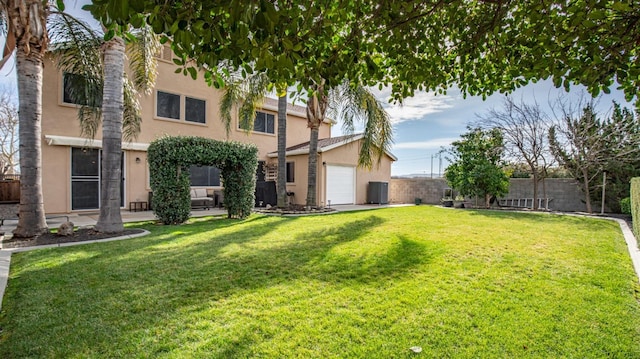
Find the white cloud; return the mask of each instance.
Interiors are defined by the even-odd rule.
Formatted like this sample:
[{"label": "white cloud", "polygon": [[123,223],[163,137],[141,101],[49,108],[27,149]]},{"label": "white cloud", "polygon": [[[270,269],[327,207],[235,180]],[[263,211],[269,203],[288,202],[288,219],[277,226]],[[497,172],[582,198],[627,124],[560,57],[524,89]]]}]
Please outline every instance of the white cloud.
[{"label": "white cloud", "polygon": [[413,142],[407,142],[397,143],[393,145],[393,149],[439,149],[442,147],[446,147],[450,145],[459,138],[438,138],[436,139],[432,139],[427,141]]},{"label": "white cloud", "polygon": [[398,123],[408,121],[424,119],[427,115],[441,112],[454,107],[455,98],[449,95],[435,95],[434,93],[418,92],[412,97],[404,99],[402,104],[393,104],[388,102],[390,97],[390,89],[385,88],[381,91],[375,90],[373,91],[376,96],[382,103],[386,111],[388,112],[393,123]]}]

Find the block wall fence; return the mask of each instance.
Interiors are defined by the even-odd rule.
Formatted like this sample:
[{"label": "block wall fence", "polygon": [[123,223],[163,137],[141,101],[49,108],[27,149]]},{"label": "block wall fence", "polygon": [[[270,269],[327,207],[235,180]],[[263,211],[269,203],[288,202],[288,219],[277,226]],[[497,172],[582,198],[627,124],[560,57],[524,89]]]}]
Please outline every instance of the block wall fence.
[{"label": "block wall fence", "polygon": [[[449,187],[445,179],[441,178],[392,178],[389,185],[389,201],[392,203],[415,203],[416,198],[420,199],[422,203],[431,204],[439,204],[445,190]],[[575,180],[569,179],[550,178],[545,180],[547,197],[551,199],[549,206],[550,210],[565,211],[586,211],[586,207],[582,200],[584,196],[580,190]],[[509,193],[503,198],[533,198],[533,185],[531,179],[514,178],[510,180]],[[543,187],[541,182],[539,188],[539,197],[543,197]]]}]

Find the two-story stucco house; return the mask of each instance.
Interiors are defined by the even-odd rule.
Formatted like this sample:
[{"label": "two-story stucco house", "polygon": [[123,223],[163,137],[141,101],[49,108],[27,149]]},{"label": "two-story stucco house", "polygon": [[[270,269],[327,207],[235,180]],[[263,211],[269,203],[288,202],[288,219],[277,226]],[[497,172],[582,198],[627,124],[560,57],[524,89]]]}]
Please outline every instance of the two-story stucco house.
[{"label": "two-story stucco house", "polygon": [[[150,189],[146,150],[152,140],[167,135],[200,136],[218,140],[233,140],[255,144],[259,150],[258,182],[275,180],[277,137],[277,101],[268,98],[257,113],[253,130],[248,133],[235,122],[228,137],[219,116],[220,91],[207,86],[201,78],[195,80],[174,72],[175,66],[166,55],[169,50],[167,46],[159,57],[157,83],[153,93],[140,99],[143,120],[140,134],[134,142],[123,142],[122,208],[128,208],[130,201],[148,201]],[[64,74],[49,60],[45,65],[43,85],[42,148],[44,205],[47,213],[67,213],[79,211],[94,211],[99,208],[101,132],[92,141],[82,137],[77,117],[77,108],[64,90]],[[317,196],[319,204],[358,204],[367,202],[367,186],[370,181],[389,182],[393,155],[389,154],[371,170],[356,168],[359,146],[359,137],[331,138],[330,123],[324,123],[320,129]],[[287,189],[293,194],[291,198],[294,203],[303,204],[306,198],[309,131],[304,107],[289,105],[287,113]],[[191,171],[192,186],[207,188],[210,192],[221,189],[219,174],[215,168],[193,167]]]}]

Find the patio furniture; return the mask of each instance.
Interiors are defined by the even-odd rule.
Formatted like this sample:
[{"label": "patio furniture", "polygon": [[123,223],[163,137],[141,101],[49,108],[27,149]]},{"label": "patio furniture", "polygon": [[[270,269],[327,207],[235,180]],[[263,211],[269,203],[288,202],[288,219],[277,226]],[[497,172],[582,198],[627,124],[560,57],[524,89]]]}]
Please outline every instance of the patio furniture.
[{"label": "patio furniture", "polygon": [[214,199],[208,196],[206,188],[191,188],[191,208],[194,209],[199,208],[204,209],[208,209],[213,207],[214,203]]}]

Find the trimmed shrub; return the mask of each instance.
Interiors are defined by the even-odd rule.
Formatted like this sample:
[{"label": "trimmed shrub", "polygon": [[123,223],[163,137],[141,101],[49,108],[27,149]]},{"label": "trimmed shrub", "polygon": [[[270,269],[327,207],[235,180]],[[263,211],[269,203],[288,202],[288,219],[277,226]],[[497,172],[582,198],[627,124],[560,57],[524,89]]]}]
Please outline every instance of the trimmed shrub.
[{"label": "trimmed shrub", "polygon": [[154,198],[153,209],[156,216],[165,224],[179,224],[184,222],[189,218],[191,205],[190,198],[190,182],[189,167],[193,165],[215,166],[220,169],[226,207],[230,218],[245,218],[250,214],[254,204],[255,178],[258,151],[256,146],[232,141],[218,141],[200,137],[175,136],[161,138],[152,142],[148,149],[148,157],[150,172],[150,183]]},{"label": "trimmed shrub", "polygon": [[640,237],[640,177],[636,177],[631,179],[631,189],[630,191],[632,220],[634,232],[636,237]]},{"label": "trimmed shrub", "polygon": [[631,201],[630,197],[627,197],[620,200],[620,209],[621,213],[626,214],[631,214]]}]

